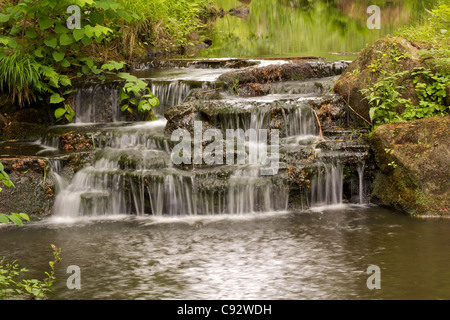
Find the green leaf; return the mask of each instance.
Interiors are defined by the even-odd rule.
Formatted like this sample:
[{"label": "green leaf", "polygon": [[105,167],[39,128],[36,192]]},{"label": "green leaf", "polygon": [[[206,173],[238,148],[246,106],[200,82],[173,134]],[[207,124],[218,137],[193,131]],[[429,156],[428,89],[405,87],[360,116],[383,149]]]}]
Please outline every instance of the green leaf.
[{"label": "green leaf", "polygon": [[27,221],[30,221],[29,215],[28,215],[24,213],[21,213],[19,214],[21,218]]},{"label": "green leaf", "polygon": [[4,224],[8,224],[9,222],[8,216],[7,216],[4,214],[0,214],[0,223]]},{"label": "green leaf", "polygon": [[91,11],[90,15],[89,13],[89,18],[92,23],[94,24],[98,24],[100,25],[104,23],[104,14],[95,11]]},{"label": "green leaf", "polygon": [[65,114],[65,118],[69,121],[67,122],[72,122],[72,121],[74,117],[74,115],[69,114]]},{"label": "green leaf", "polygon": [[54,29],[56,33],[60,34],[64,34],[69,32],[66,26],[64,26],[60,23],[58,23],[60,22],[56,23],[55,28],[56,29]]},{"label": "green leaf", "polygon": [[64,46],[66,46],[70,45],[75,42],[75,40],[72,35],[68,34],[61,34],[60,39],[60,44]]},{"label": "green leaf", "polygon": [[52,95],[50,99],[50,103],[53,104],[57,104],[62,102],[66,100],[57,93],[56,93]]},{"label": "green leaf", "polygon": [[122,89],[120,92],[120,102],[129,98],[129,94],[128,96],[125,91]]},{"label": "green leaf", "polygon": [[15,224],[18,226],[21,226],[23,223],[21,219],[13,215],[10,215],[8,218]]},{"label": "green leaf", "polygon": [[375,112],[376,112],[376,108],[371,108],[369,112],[370,119],[373,121],[374,120]]},{"label": "green leaf", "polygon": [[92,38],[94,35],[94,27],[93,27],[89,25],[85,26],[84,30],[85,34],[88,38]]},{"label": "green leaf", "polygon": [[46,18],[48,17],[41,17],[43,16],[39,17],[39,24],[40,28],[44,30],[49,28],[57,21],[50,19]]},{"label": "green leaf", "polygon": [[57,52],[53,52],[53,54],[52,55],[55,61],[58,62],[62,61],[64,59],[65,55],[64,53]]},{"label": "green leaf", "polygon": [[71,64],[70,63],[68,60],[64,59],[61,64],[61,66],[65,67],[66,68],[70,67]]},{"label": "green leaf", "polygon": [[44,43],[48,46],[52,48],[56,48],[57,44],[57,40],[56,38],[52,38],[50,39],[44,40]]},{"label": "green leaf", "polygon": [[0,22],[4,23],[9,21],[9,20],[11,16],[11,14],[6,15],[1,13],[0,14]]},{"label": "green leaf", "polygon": [[27,38],[33,39],[37,37],[37,33],[35,29],[30,28],[29,30],[28,28],[25,34]]},{"label": "green leaf", "polygon": [[63,108],[57,108],[59,109],[55,110],[55,118],[57,119],[61,119],[59,118],[63,117],[66,112],[67,111]]},{"label": "green leaf", "polygon": [[81,41],[83,44],[83,45],[87,46],[91,44],[93,41],[93,39],[87,37],[83,37],[81,40]]},{"label": "green leaf", "polygon": [[43,58],[44,57],[42,53],[42,48],[39,48],[35,50],[34,55],[39,58]]},{"label": "green leaf", "polygon": [[74,29],[73,32],[73,36],[75,40],[76,41],[78,42],[80,40],[85,36],[85,30],[83,29]]}]

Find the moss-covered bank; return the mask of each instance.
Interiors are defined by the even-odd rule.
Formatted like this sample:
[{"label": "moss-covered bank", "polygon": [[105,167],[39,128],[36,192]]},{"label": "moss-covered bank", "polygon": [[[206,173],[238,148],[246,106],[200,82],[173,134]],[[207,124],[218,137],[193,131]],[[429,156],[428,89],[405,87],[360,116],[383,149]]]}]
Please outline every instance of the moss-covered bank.
[{"label": "moss-covered bank", "polygon": [[370,141],[380,170],[375,179],[373,191],[373,196],[380,204],[396,207],[416,215],[450,215],[450,149],[449,145],[450,137],[450,117],[433,117],[415,121],[384,125],[379,127],[374,131]]}]

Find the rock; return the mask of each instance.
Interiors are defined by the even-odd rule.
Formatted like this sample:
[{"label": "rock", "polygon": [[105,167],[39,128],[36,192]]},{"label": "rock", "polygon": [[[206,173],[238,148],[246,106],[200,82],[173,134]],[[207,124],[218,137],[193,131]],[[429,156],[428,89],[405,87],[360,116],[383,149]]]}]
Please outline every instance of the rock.
[{"label": "rock", "polygon": [[450,173],[449,169],[450,153],[449,143],[450,139],[450,116],[428,118],[410,122],[406,122],[384,125],[377,128],[373,133],[370,139],[370,143],[374,152],[377,163],[380,169],[375,178],[373,189],[373,197],[382,204],[402,209],[412,214],[423,215],[450,215]]},{"label": "rock", "polygon": [[242,6],[239,6],[230,10],[229,13],[231,15],[244,19],[248,18],[249,14],[250,14],[250,10],[249,6],[245,5],[240,5]]},{"label": "rock", "polygon": [[3,190],[0,194],[1,209],[3,213],[25,213],[31,216],[45,217],[51,214],[54,202],[56,185],[49,173],[49,165],[46,159],[30,158],[12,158],[8,159],[0,159],[11,180],[14,184],[16,188],[7,188],[3,186]]},{"label": "rock", "polygon": [[[334,87],[334,91],[343,97],[359,116],[353,115],[356,122],[360,116],[370,122],[369,110],[370,109],[365,95],[360,90],[370,88],[383,76],[381,69],[394,73],[407,70],[411,71],[415,68],[423,65],[419,57],[419,50],[418,46],[401,37],[391,37],[381,39],[364,49],[360,54],[348,67],[338,80]],[[406,74],[403,78],[399,79],[399,83],[405,87],[403,98],[411,99],[413,103],[418,101],[417,94],[414,89],[413,78],[410,74]],[[393,57],[397,57],[397,61],[393,60]],[[406,56],[399,58],[402,55]]]},{"label": "rock", "polygon": [[255,84],[257,83],[262,84],[286,80],[302,80],[318,77],[314,69],[310,64],[303,61],[297,61],[279,65],[275,64],[262,67],[250,67],[243,70],[232,71],[219,76],[218,81],[223,82],[231,86],[236,84],[241,85],[252,83]]}]

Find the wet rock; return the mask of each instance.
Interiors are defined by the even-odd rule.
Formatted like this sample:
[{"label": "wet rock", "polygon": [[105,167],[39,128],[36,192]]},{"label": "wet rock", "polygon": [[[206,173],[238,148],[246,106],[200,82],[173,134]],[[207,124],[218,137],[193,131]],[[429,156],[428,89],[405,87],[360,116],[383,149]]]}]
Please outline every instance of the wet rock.
[{"label": "wet rock", "polygon": [[93,139],[91,135],[89,138],[88,134],[79,133],[74,131],[72,131],[62,135],[60,139],[60,149],[67,151],[74,151],[93,150]]},{"label": "wet rock", "polygon": [[278,65],[270,65],[263,67],[251,67],[243,70],[233,71],[223,74],[217,80],[228,84],[230,87],[238,85],[243,85],[253,83],[263,84],[286,80],[302,80],[318,77],[314,69],[310,64],[303,61],[294,61],[289,63]]},{"label": "wet rock", "polygon": [[450,139],[450,116],[445,117],[436,117],[409,122],[384,125],[377,128],[374,132],[370,140],[378,165],[380,169],[374,183],[373,195],[381,204],[400,208],[412,214],[426,215],[431,214],[450,215],[450,173],[449,169],[450,157],[449,143]]},{"label": "wet rock", "polygon": [[25,213],[31,216],[38,217],[42,217],[50,215],[52,211],[55,195],[56,184],[49,172],[49,165],[46,159],[32,158],[10,158],[6,159],[0,159],[11,180],[14,184],[15,188],[4,188],[0,194],[0,203],[3,205],[1,209],[3,213]]}]

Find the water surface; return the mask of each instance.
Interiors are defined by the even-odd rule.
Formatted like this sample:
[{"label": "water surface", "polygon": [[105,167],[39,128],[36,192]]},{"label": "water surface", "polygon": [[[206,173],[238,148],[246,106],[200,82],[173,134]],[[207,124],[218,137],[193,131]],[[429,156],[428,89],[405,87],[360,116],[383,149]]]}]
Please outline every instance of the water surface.
[{"label": "water surface", "polygon": [[[40,277],[48,267],[48,262],[52,257],[50,243],[62,248],[62,261],[58,268],[54,299],[446,299],[450,298],[450,220],[424,220],[372,206],[341,206],[332,210],[272,213],[255,215],[163,218],[119,216],[101,220],[84,218],[80,220],[61,219],[36,222],[20,227],[2,227],[0,234],[0,255],[19,260],[20,264],[30,269],[29,276]],[[66,286],[66,270],[69,265],[78,265],[81,269],[81,290],[69,290]],[[369,290],[365,284],[369,276],[365,273],[369,265],[378,265],[381,270],[381,290]]]}]

